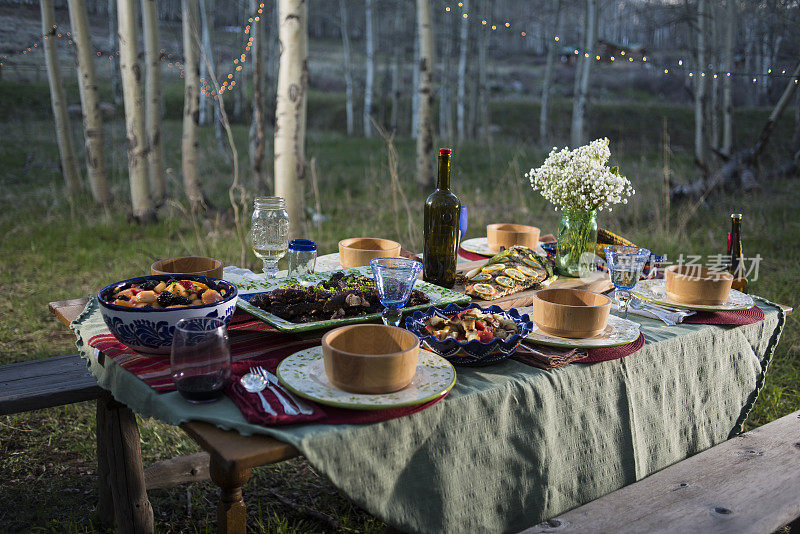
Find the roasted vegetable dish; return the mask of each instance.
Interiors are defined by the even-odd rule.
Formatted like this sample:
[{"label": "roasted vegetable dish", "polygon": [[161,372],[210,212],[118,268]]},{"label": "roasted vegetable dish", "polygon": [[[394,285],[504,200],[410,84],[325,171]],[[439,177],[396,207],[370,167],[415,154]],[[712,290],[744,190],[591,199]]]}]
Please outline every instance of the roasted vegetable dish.
[{"label": "roasted vegetable dish", "polygon": [[111,290],[105,297],[106,301],[115,305],[138,308],[170,308],[208,304],[224,300],[226,291],[214,289],[203,283],[190,280],[172,279],[166,280],[150,279],[141,283],[123,284]]},{"label": "roasted vegetable dish", "polygon": [[475,307],[445,318],[439,315],[432,315],[426,322],[425,329],[440,341],[451,338],[456,340],[465,342],[476,340],[486,344],[496,338],[503,340],[519,332],[514,321],[500,314],[483,312]]},{"label": "roasted vegetable dish", "polygon": [[490,258],[485,265],[466,274],[465,293],[479,299],[494,300],[513,293],[544,286],[545,282],[554,279],[552,270],[549,265],[546,258],[526,247],[514,246]]},{"label": "roasted vegetable dish", "polygon": [[[254,295],[249,302],[253,305],[283,319],[297,323],[305,323],[374,313],[383,310],[373,279],[365,276],[337,271],[331,275],[330,279],[308,287],[295,284]],[[431,300],[424,292],[414,289],[406,306],[413,306],[427,303]]]}]

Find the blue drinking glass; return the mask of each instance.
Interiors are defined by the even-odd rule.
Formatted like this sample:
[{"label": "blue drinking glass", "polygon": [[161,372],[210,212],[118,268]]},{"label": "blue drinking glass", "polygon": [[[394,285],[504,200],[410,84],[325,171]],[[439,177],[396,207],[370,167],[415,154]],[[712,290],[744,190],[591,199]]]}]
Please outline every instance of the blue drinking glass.
[{"label": "blue drinking glass", "polygon": [[410,296],[414,285],[422,269],[422,263],[415,260],[403,258],[375,258],[370,261],[380,302],[385,307],[382,316],[384,324],[392,326],[399,326],[402,315],[400,309],[404,307]]},{"label": "blue drinking glass", "polygon": [[623,317],[627,318],[628,303],[631,298],[630,289],[636,286],[642,274],[643,269],[650,256],[650,251],[644,248],[616,245],[604,247],[607,264],[613,285],[616,289],[615,294],[619,308],[623,313]]},{"label": "blue drinking glass", "polygon": [[467,206],[462,204],[460,210],[460,222],[459,229],[460,233],[459,242],[459,246],[467,231],[468,227],[468,217]]}]

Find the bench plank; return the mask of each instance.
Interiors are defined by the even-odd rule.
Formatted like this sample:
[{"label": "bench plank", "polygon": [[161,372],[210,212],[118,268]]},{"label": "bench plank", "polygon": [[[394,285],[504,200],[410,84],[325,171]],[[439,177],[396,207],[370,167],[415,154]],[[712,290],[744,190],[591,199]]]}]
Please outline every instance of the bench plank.
[{"label": "bench plank", "polygon": [[522,534],[590,532],[637,533],[641,532],[768,533],[773,532],[800,516],[800,410],[718,445],[656,473],[644,479],[526,530]]},{"label": "bench plank", "polygon": [[84,361],[76,354],[0,366],[0,415],[22,412],[96,399],[101,397],[104,393],[88,370]]}]

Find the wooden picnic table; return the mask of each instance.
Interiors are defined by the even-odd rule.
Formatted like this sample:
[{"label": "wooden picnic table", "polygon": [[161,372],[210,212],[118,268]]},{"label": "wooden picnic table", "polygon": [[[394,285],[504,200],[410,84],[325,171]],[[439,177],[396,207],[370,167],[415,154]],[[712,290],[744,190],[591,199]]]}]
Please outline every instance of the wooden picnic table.
[{"label": "wooden picnic table", "polygon": [[[210,478],[221,489],[218,507],[218,526],[220,533],[244,532],[246,528],[246,514],[241,490],[250,477],[252,468],[282,461],[300,455],[299,451],[291,445],[264,435],[244,436],[235,431],[223,430],[212,424],[196,421],[190,421],[179,425],[210,457]],[[98,405],[98,449],[103,441],[110,452],[111,464],[104,467],[112,473],[112,496],[116,509],[126,509],[121,505],[117,508],[117,500],[128,500],[131,505],[127,508],[133,530],[139,530],[138,526],[152,524],[152,513],[146,494],[146,488],[140,455],[139,434],[133,413],[127,408],[111,399]],[[68,325],[79,316],[89,300],[85,298],[50,303],[49,309],[63,324]],[[791,307],[781,306],[787,314],[792,312]],[[103,476],[104,470],[101,466],[98,473]],[[127,520],[117,517],[121,524]],[[594,284],[608,284],[604,280]],[[113,419],[113,425],[108,424],[108,419]],[[597,285],[591,289],[599,290]]]}]

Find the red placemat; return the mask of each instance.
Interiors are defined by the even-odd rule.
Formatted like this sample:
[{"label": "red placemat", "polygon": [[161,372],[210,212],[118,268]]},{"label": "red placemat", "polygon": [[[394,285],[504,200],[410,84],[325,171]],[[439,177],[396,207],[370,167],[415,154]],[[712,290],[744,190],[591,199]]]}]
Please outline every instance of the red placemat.
[{"label": "red placemat", "polygon": [[488,260],[490,257],[479,254],[467,251],[462,248],[458,248],[458,254],[463,258],[472,261]]},{"label": "red placemat", "polygon": [[696,324],[719,325],[730,325],[735,326],[752,324],[762,321],[765,317],[763,310],[757,306],[744,310],[708,312],[699,311],[694,314],[683,319],[683,323]]},{"label": "red placemat", "polygon": [[593,348],[588,350],[588,354],[586,358],[577,361],[574,363],[595,363],[623,358],[637,352],[644,346],[645,342],[644,335],[640,333],[639,337],[634,341],[627,344],[614,347]]},{"label": "red placemat", "polygon": [[[270,404],[280,415],[276,417],[264,412],[258,396],[245,392],[237,380],[254,365],[260,365],[274,373],[281,360],[296,352],[319,344],[321,336],[313,334],[300,337],[282,332],[241,310],[237,309],[228,327],[232,360],[232,379],[226,387],[225,392],[238,407],[247,421],[256,424],[282,425],[315,422],[330,424],[352,424],[377,422],[412,414],[427,408],[440,401],[444,396],[420,405],[394,409],[365,411],[326,407],[307,401],[314,409],[313,415],[286,416],[277,397],[267,388],[262,393]],[[172,391],[176,389],[170,373],[170,355],[140,354],[121,343],[110,333],[92,337],[88,344],[97,349],[142,380],[159,393]]]},{"label": "red placemat", "polygon": [[237,406],[247,421],[254,424],[267,425],[283,425],[313,422],[325,424],[359,424],[383,421],[412,414],[427,408],[441,401],[446,395],[423,404],[407,407],[379,410],[353,410],[321,405],[305,399],[306,403],[314,409],[314,413],[310,415],[289,416],[282,412],[280,402],[268,388],[261,392],[267,399],[270,405],[277,411],[278,415],[274,416],[265,412],[257,395],[246,392],[239,382],[239,378],[248,372],[253,365],[261,365],[274,374],[283,357],[264,357],[258,359],[241,361],[233,364],[232,379],[226,388],[226,393]]}]

